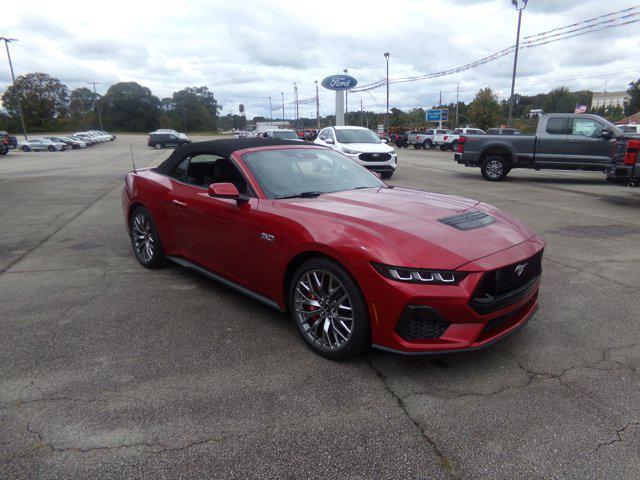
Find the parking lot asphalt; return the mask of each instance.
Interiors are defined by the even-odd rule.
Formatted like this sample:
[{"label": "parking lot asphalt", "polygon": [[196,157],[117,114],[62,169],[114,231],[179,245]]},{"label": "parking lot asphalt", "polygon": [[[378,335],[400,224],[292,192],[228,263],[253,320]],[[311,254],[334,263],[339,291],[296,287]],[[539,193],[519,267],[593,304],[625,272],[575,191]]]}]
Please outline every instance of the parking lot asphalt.
[{"label": "parking lot asphalt", "polygon": [[512,171],[506,182],[489,183],[475,170],[454,164],[451,152],[400,150],[400,168],[390,183],[474,198],[497,206],[523,220],[547,240],[539,312],[523,330],[484,351],[434,357],[407,357],[375,351],[341,364],[318,357],[305,347],[289,318],[176,265],[152,272],[136,264],[124,226],[120,201],[123,173],[131,169],[129,141],[133,146],[138,167],[156,165],[171,152],[146,148],[146,137],[121,135],[115,142],[66,153],[10,152],[0,162],[0,478],[373,478],[432,479],[436,478],[511,479],[522,478],[637,479],[640,471],[640,190],[608,184],[601,173]]}]

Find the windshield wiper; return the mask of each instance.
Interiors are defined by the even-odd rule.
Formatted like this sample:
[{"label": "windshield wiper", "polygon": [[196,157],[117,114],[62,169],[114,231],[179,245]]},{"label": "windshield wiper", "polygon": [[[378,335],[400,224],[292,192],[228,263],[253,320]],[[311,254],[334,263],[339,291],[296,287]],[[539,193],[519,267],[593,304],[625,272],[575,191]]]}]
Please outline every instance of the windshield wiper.
[{"label": "windshield wiper", "polygon": [[278,199],[297,198],[314,198],[326,192],[312,191],[308,191],[306,192],[302,192],[298,194],[288,195],[279,196],[275,197]]}]

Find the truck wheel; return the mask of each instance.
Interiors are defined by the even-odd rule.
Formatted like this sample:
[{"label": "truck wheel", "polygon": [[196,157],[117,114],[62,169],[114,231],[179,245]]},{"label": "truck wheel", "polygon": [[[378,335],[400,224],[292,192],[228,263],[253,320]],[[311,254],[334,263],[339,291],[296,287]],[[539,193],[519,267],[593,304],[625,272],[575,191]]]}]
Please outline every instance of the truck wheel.
[{"label": "truck wheel", "polygon": [[441,144],[440,147],[440,149],[441,151],[445,151],[449,149],[449,145],[445,144]]},{"label": "truck wheel", "polygon": [[484,160],[481,166],[481,172],[484,178],[490,181],[502,181],[506,176],[510,170],[507,161],[503,157],[494,155],[495,156],[490,156]]},{"label": "truck wheel", "polygon": [[414,149],[420,149],[421,147],[421,145],[417,143],[416,143],[414,144],[413,145]]}]

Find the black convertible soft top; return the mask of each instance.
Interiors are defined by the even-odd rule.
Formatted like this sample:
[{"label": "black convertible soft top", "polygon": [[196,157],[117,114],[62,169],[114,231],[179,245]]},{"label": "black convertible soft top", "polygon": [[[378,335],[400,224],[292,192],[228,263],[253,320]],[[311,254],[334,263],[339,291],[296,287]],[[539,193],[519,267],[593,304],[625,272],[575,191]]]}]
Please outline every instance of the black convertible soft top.
[{"label": "black convertible soft top", "polygon": [[190,143],[176,149],[172,153],[168,158],[153,170],[163,174],[169,174],[184,158],[193,154],[202,153],[208,153],[227,158],[235,151],[251,148],[266,146],[282,146],[286,145],[303,146],[316,146],[320,148],[325,148],[318,145],[304,142],[271,138],[240,138],[236,139],[223,139]]}]

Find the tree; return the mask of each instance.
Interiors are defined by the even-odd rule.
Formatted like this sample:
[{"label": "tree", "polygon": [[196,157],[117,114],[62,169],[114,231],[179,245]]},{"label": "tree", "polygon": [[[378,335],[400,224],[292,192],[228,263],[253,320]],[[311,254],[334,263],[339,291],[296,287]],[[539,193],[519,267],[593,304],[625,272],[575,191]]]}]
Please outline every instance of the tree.
[{"label": "tree", "polygon": [[100,97],[86,87],[82,87],[71,91],[69,105],[69,111],[73,117],[80,117],[93,110],[95,103]]},{"label": "tree", "polygon": [[562,86],[553,90],[548,94],[543,108],[544,108],[545,113],[573,113],[578,102],[578,96],[573,93],[566,87]]},{"label": "tree", "polygon": [[[180,91],[174,92],[167,106],[172,125],[176,128],[183,129],[188,131],[199,130],[213,130],[217,128],[217,121],[220,108],[213,94],[205,85],[201,87],[188,87]],[[163,106],[165,103],[165,99],[163,99]]]},{"label": "tree", "polygon": [[21,105],[26,124],[31,128],[49,126],[54,119],[66,116],[68,112],[68,105],[69,101],[67,87],[57,79],[44,73],[30,73],[17,77],[15,85],[10,85],[2,96],[2,104],[11,117],[18,117]]},{"label": "tree", "polygon": [[627,91],[630,97],[629,101],[625,103],[625,114],[629,116],[634,114],[640,111],[640,78],[638,81],[630,83]]},{"label": "tree", "polygon": [[501,119],[501,108],[497,98],[490,87],[479,90],[474,99],[470,104],[468,110],[468,116],[472,124],[480,128],[485,130],[489,128],[498,126]]},{"label": "tree", "polygon": [[159,125],[160,107],[160,100],[152,94],[149,88],[142,86],[135,82],[120,82],[111,86],[103,98],[101,104],[103,108],[103,117],[105,128],[130,131],[149,131],[155,129]]}]

